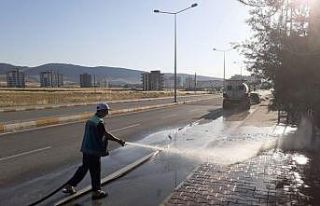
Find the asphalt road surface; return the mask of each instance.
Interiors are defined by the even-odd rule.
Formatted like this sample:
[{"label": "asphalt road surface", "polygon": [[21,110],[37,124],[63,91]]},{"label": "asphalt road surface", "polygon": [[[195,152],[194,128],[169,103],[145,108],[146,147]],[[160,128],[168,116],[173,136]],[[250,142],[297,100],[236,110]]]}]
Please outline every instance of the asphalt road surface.
[{"label": "asphalt road surface", "polygon": [[[38,177],[57,172],[78,164],[81,160],[81,154],[79,150],[82,139],[84,127],[84,123],[74,123],[65,125],[55,126],[10,134],[0,136],[0,168],[1,174],[0,178],[0,199],[4,198],[1,195],[6,189],[11,188]],[[217,109],[221,109],[221,99],[213,97],[212,99],[181,105],[141,112],[108,117],[106,120],[107,127],[114,135],[127,141],[135,141],[143,138],[148,135],[157,131],[186,125],[199,119],[210,120],[216,113]],[[109,146],[110,151],[119,147],[117,144],[112,142]]]},{"label": "asphalt road surface", "polygon": [[[18,122],[32,120],[40,118],[49,117],[70,115],[74,114],[78,114],[82,112],[90,112],[95,110],[95,105],[88,105],[86,106],[79,106],[59,108],[46,109],[36,110],[25,111],[11,112],[4,112],[0,113],[0,122],[6,123],[10,122]],[[115,110],[148,106],[160,104],[170,103],[174,102],[172,98],[167,98],[165,99],[161,99],[147,100],[130,102],[116,103],[110,103],[111,109]],[[193,100],[204,98],[208,98],[208,96],[187,96],[185,97],[178,97],[178,101]],[[217,98],[222,98],[215,95],[211,95]]]}]

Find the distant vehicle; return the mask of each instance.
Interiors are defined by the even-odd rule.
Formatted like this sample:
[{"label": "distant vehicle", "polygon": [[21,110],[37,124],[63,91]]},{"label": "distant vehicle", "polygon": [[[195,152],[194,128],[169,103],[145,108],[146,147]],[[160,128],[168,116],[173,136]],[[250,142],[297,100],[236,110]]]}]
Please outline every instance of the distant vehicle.
[{"label": "distant vehicle", "polygon": [[249,87],[245,84],[243,80],[225,80],[225,89],[223,95],[223,108],[226,109],[232,108],[234,107],[246,109],[250,109],[250,98]]},{"label": "distant vehicle", "polygon": [[251,91],[250,96],[250,100],[251,104],[259,104],[260,102],[260,97],[258,93],[252,93]]}]

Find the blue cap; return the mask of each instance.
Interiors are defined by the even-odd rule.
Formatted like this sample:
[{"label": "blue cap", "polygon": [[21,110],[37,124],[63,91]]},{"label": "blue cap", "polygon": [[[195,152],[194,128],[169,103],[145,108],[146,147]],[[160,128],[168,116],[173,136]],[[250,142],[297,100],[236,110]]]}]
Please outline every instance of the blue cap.
[{"label": "blue cap", "polygon": [[110,110],[110,108],[108,104],[104,103],[101,103],[97,104],[97,111],[104,110]]}]

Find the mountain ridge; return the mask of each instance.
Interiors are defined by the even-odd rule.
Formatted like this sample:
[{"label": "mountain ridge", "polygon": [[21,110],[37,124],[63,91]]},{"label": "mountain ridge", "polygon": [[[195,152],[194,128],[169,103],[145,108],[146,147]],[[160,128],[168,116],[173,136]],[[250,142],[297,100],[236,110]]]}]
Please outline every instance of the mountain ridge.
[{"label": "mountain ridge", "polygon": [[[96,81],[100,81],[117,82],[117,84],[141,84],[141,74],[145,72],[140,70],[135,69],[131,69],[120,67],[100,66],[85,66],[73,64],[59,63],[49,63],[37,66],[32,67],[26,66],[16,66],[11,64],[5,63],[0,63],[0,75],[3,75],[7,72],[15,68],[22,70],[28,78],[33,79],[36,81],[39,81],[39,76],[40,72],[51,70],[63,74],[65,82],[66,81],[79,83],[79,79],[80,74],[84,73],[88,73],[95,77]],[[198,80],[222,80],[219,78],[211,77],[199,75],[197,76]],[[193,75],[181,73],[178,73],[178,76],[184,77],[193,76]],[[174,75],[171,73],[164,73],[165,77],[169,77]],[[151,70],[157,70],[156,68]]]}]

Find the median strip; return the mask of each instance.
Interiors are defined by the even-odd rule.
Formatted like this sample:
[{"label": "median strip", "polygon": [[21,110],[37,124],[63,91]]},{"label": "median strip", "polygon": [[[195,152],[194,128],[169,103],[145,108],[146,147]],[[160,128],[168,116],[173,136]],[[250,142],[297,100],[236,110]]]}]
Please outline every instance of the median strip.
[{"label": "median strip", "polygon": [[[81,106],[94,105],[100,102],[88,102],[86,103],[81,103],[65,104],[53,105],[33,106],[23,106],[16,108],[9,107],[0,109],[0,112],[11,112],[24,111],[37,110],[48,109],[59,108],[68,107]],[[111,101],[105,100],[106,101],[109,103],[120,103],[135,102],[152,101],[156,100],[169,99],[173,97],[162,97],[160,98],[150,98],[136,99],[116,100]],[[182,96],[178,96],[178,98],[198,97],[205,96],[213,95],[211,94],[201,94],[199,95],[194,95]]]},{"label": "median strip", "polygon": [[[73,115],[57,117],[49,117],[36,120],[26,121],[27,122],[8,123],[4,123],[0,124],[0,133],[7,133],[16,132],[20,130],[28,129],[37,127],[41,127],[66,123],[72,123],[82,121],[84,121],[94,114],[91,112],[84,112],[84,113]],[[124,114],[124,113],[137,112],[153,109],[163,108],[177,105],[201,101],[211,99],[212,97],[208,98],[206,98],[195,100],[176,102],[178,103],[170,103],[148,106],[126,109],[115,110],[110,112],[111,115]]]}]

